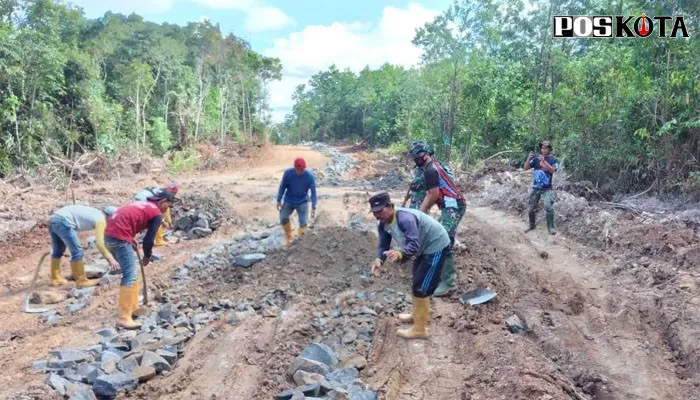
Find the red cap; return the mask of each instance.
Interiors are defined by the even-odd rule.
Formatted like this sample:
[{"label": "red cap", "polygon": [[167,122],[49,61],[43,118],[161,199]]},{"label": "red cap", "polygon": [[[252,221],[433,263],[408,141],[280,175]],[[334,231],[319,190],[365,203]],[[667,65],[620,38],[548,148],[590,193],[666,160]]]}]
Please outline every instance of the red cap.
[{"label": "red cap", "polygon": [[177,185],[173,183],[172,183],[168,185],[166,189],[167,190],[172,193],[176,195],[178,193],[179,189]]},{"label": "red cap", "polygon": [[302,158],[296,158],[294,162],[294,168],[303,170],[306,168],[306,164],[304,159]]}]

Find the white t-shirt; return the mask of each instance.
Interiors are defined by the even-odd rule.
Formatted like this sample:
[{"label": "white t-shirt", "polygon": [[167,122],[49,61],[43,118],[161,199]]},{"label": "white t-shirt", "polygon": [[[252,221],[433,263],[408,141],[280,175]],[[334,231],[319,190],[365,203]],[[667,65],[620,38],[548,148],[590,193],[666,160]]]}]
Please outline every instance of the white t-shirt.
[{"label": "white t-shirt", "polygon": [[54,215],[62,216],[68,220],[76,231],[85,231],[94,230],[96,222],[105,220],[105,216],[102,211],[92,207],[81,205],[70,205],[61,208],[54,212]]}]

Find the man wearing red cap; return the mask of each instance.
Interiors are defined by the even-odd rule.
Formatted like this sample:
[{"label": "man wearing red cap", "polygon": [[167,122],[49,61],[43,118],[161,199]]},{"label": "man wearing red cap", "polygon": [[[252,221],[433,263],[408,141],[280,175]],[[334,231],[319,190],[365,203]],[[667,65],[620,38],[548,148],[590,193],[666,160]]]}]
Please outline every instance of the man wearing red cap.
[{"label": "man wearing red cap", "polygon": [[299,224],[298,235],[301,236],[307,229],[308,216],[309,190],[311,191],[311,201],[312,205],[311,218],[315,218],[315,214],[317,202],[315,179],[312,173],[306,169],[306,164],[304,158],[297,158],[294,162],[294,167],[285,170],[279,188],[277,198],[277,208],[280,213],[280,221],[285,233],[285,244],[289,244],[293,240],[293,235],[290,217],[292,213],[296,210],[299,220]]}]

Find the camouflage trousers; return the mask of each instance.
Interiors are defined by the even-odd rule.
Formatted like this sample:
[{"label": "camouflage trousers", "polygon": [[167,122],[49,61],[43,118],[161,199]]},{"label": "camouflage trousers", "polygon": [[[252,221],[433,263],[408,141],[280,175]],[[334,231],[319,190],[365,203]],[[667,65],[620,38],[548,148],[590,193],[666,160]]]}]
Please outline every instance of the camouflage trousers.
[{"label": "camouflage trousers", "polygon": [[411,195],[409,208],[414,209],[420,210],[422,204],[424,199],[425,199],[425,193],[414,193]]},{"label": "camouflage trousers", "polygon": [[466,209],[466,204],[459,204],[457,208],[445,208],[441,210],[441,214],[439,220],[442,225],[447,231],[450,238],[451,246],[453,246],[455,241],[456,231],[465,213]]},{"label": "camouflage trousers", "polygon": [[541,197],[543,199],[544,205],[544,209],[546,214],[553,215],[554,211],[554,195],[552,190],[533,189],[529,197],[529,213],[534,215],[537,211],[538,205]]},{"label": "camouflage trousers", "polygon": [[[466,211],[466,205],[460,203],[457,208],[445,208],[441,210],[441,214],[439,220],[443,227],[447,230],[450,241],[450,250],[454,246],[456,233],[458,226]],[[441,278],[439,286],[435,289],[434,296],[438,297],[445,296],[457,284],[457,272],[454,257],[453,255],[446,260],[441,273]]]}]

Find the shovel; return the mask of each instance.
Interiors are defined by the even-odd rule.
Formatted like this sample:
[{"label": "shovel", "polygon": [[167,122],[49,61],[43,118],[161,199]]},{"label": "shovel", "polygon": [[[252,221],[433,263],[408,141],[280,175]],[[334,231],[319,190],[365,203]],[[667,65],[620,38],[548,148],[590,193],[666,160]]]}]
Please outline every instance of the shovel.
[{"label": "shovel", "polygon": [[26,294],[22,307],[23,312],[32,314],[43,313],[47,312],[52,310],[49,308],[31,308],[29,302],[33,287],[38,277],[41,266],[44,260],[50,253],[46,251],[41,257],[38,263],[32,280]]},{"label": "shovel", "polygon": [[473,306],[487,302],[494,298],[497,294],[489,289],[483,288],[478,288],[473,290],[472,290],[465,293],[460,296],[460,301],[464,304],[468,303]]},{"label": "shovel", "polygon": [[147,284],[144,265],[143,264],[143,260],[139,251],[138,245],[134,242],[133,247],[136,253],[140,265],[143,282],[143,291],[142,289],[144,300],[144,305],[148,306],[148,297]]}]

